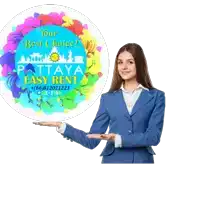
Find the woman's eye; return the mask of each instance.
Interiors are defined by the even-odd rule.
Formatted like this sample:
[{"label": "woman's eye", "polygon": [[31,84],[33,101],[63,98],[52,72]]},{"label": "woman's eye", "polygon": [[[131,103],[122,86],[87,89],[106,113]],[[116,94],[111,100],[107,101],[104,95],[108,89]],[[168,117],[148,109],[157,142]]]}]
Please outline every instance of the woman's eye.
[{"label": "woman's eye", "polygon": [[130,61],[130,64],[133,64],[133,61]]}]

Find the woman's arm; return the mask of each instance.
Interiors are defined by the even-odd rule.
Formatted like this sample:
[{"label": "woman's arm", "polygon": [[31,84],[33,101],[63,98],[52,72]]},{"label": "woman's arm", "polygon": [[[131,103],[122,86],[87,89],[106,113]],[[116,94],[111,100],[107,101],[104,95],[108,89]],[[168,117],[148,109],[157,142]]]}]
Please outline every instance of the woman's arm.
[{"label": "woman's arm", "polygon": [[[87,148],[92,149],[93,149],[99,144],[101,140],[99,139],[91,139],[87,137],[87,133],[72,126],[68,124],[66,124],[66,128],[65,128],[63,136],[66,138],[71,139],[71,140],[76,142]],[[89,134],[101,133],[101,134],[106,132],[107,129],[109,124],[110,118],[107,112],[104,102],[104,94],[102,94],[101,97],[100,101],[100,105],[98,111],[90,129]]]},{"label": "woman's arm", "polygon": [[121,136],[122,148],[125,147],[131,147],[150,146],[155,146],[159,144],[163,127],[164,120],[165,104],[165,94],[164,92],[160,92],[157,97],[155,107],[151,115],[148,126],[147,130],[144,132],[135,132],[132,134],[123,135],[119,133]]}]

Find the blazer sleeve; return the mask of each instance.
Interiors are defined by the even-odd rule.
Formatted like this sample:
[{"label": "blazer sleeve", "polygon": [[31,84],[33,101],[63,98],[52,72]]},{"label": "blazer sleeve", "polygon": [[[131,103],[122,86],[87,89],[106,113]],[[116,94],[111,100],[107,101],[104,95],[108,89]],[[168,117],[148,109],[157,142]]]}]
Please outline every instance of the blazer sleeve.
[{"label": "blazer sleeve", "polygon": [[163,92],[159,92],[159,93],[157,96],[156,103],[154,109],[152,113],[149,121],[148,126],[145,132],[134,132],[133,134],[121,135],[122,141],[122,147],[132,147],[151,146],[156,146],[158,145],[160,141],[161,135],[163,128],[164,121],[165,105],[165,93]]},{"label": "blazer sleeve", "polygon": [[109,115],[105,106],[104,98],[104,94],[102,94],[100,100],[100,105],[97,113],[90,129],[89,133],[87,133],[72,126],[68,124],[66,124],[66,128],[63,136],[72,140],[80,144],[85,147],[90,149],[94,149],[100,142],[102,140],[97,139],[89,138],[86,136],[87,134],[100,133],[102,134],[105,133],[108,127],[110,119]]}]

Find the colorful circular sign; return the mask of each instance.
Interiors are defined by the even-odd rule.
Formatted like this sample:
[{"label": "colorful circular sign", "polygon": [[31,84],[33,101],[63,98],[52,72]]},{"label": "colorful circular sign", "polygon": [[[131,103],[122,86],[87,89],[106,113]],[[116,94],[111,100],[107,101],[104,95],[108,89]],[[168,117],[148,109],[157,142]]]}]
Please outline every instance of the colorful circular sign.
[{"label": "colorful circular sign", "polygon": [[42,5],[27,10],[17,16],[2,30],[1,34],[0,49],[0,92],[2,96],[9,105],[21,114],[35,120],[65,120],[74,117],[89,108],[100,95],[103,89],[107,79],[109,65],[108,52],[104,39],[99,31],[90,20],[80,13],[68,7],[52,5]]}]

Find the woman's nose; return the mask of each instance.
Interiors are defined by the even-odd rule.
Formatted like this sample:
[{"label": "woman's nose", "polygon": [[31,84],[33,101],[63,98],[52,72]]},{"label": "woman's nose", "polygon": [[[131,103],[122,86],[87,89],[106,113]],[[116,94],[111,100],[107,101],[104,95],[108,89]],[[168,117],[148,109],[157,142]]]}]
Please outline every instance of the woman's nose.
[{"label": "woman's nose", "polygon": [[127,69],[127,65],[125,63],[122,67],[122,69]]}]

